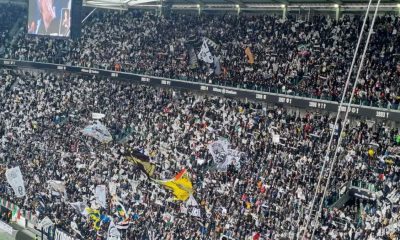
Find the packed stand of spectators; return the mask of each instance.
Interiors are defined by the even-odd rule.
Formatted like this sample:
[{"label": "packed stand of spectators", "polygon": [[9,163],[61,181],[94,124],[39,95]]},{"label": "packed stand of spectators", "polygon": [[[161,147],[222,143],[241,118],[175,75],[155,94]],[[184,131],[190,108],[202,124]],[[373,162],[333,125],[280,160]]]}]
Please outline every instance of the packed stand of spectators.
[{"label": "packed stand of spectators", "polygon": [[[13,38],[15,42],[7,44],[4,57],[31,61],[58,63],[119,70],[164,77],[182,79],[192,81],[211,82],[223,85],[290,94],[339,101],[341,97],[362,24],[363,16],[344,16],[339,21],[323,16],[316,16],[306,22],[297,21],[289,16],[285,22],[279,16],[254,16],[229,14],[213,15],[187,15],[176,12],[162,17],[150,12],[136,11],[115,11],[97,10],[83,25],[82,36],[78,41],[27,36],[25,27]],[[399,17],[379,16],[376,22],[366,59],[366,63],[357,86],[354,103],[395,109],[399,109],[400,93],[400,75],[397,66],[400,49]],[[209,64],[195,58],[200,50],[203,36],[216,43],[209,45],[212,54],[218,57],[221,70],[216,72],[217,62]],[[254,64],[250,64],[248,55],[244,52],[248,46],[254,58]]]},{"label": "packed stand of spectators", "polygon": [[[278,107],[268,108],[257,103],[246,103],[236,100],[206,96],[170,89],[164,89],[84,76],[1,70],[0,75],[0,157],[4,163],[4,168],[20,166],[28,194],[23,198],[14,198],[3,173],[0,178],[1,195],[16,203],[24,209],[34,211],[40,220],[47,216],[55,222],[56,226],[82,239],[106,239],[108,224],[102,224],[99,231],[93,230],[93,222],[72,208],[69,203],[82,201],[90,205],[95,186],[113,181],[117,184],[117,194],[127,209],[131,224],[128,230],[121,230],[128,239],[218,239],[223,235],[236,239],[252,238],[275,239],[294,239],[305,220],[322,165],[322,161],[333,127],[336,142],[340,131],[344,128],[344,142],[337,165],[333,171],[333,178],[321,218],[321,224],[317,229],[315,239],[396,239],[399,235],[399,228],[385,229],[390,224],[395,224],[399,213],[383,214],[383,205],[378,202],[358,202],[339,209],[330,208],[329,198],[350,180],[363,181],[375,185],[382,193],[380,199],[384,200],[399,184],[399,163],[380,161],[383,156],[400,154],[400,141],[396,143],[395,137],[400,134],[399,129],[366,122],[340,123],[334,128],[332,116],[309,112],[302,116]],[[199,204],[201,212],[200,218],[182,213],[183,202],[171,201],[172,195],[147,179],[135,165],[127,162],[124,155],[129,149],[137,149],[150,156],[151,161],[157,165],[153,178],[158,179],[170,179],[183,168],[188,169],[194,188],[194,197]],[[213,159],[208,150],[208,145],[221,138],[227,138],[232,148],[243,153],[239,166],[230,165],[225,173],[213,169]],[[83,136],[80,130],[92,122],[92,112],[106,114],[101,121],[109,130],[115,139],[105,145],[92,138]],[[66,193],[60,195],[49,189],[48,180],[65,181]],[[280,134],[280,143],[273,143],[272,135]],[[165,221],[163,216],[168,213],[175,218],[171,221]],[[110,214],[110,209],[101,208],[102,213]],[[371,143],[374,147],[374,154],[370,156]],[[398,199],[384,207],[398,204]],[[107,202],[111,199],[108,193]]]},{"label": "packed stand of spectators", "polygon": [[13,28],[16,23],[16,16],[21,16],[21,12],[23,12],[26,10],[21,6],[10,4],[1,4],[0,19],[0,56],[1,56],[5,53],[6,49],[6,43],[10,42],[9,41],[8,38],[10,38],[10,32]]}]

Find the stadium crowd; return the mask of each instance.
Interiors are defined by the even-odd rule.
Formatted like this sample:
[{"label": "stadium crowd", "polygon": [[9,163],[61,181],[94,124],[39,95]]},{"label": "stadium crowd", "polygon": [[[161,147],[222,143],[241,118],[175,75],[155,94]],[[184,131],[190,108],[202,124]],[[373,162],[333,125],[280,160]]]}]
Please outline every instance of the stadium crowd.
[{"label": "stadium crowd", "polygon": [[[177,90],[157,88],[77,75],[57,75],[49,73],[2,69],[0,73],[0,156],[5,168],[20,166],[28,194],[23,198],[15,198],[3,174],[0,178],[1,196],[6,197],[25,209],[34,211],[39,219],[49,217],[58,227],[82,239],[106,239],[108,224],[102,224],[99,231],[94,231],[92,221],[69,204],[82,201],[90,206],[96,184],[117,183],[117,195],[125,206],[131,222],[128,230],[121,230],[125,239],[218,239],[222,236],[238,239],[294,239],[305,220],[305,215],[312,199],[331,129],[335,129],[335,143],[340,131],[344,129],[344,140],[337,166],[333,170],[333,178],[316,233],[316,239],[397,239],[399,235],[398,220],[398,199],[391,198],[399,183],[399,169],[397,160],[385,161],[386,156],[400,155],[400,142],[395,139],[400,133],[399,129],[363,121],[341,122],[334,128],[332,116],[311,112],[302,115],[277,107],[268,108],[258,103],[249,103],[218,97],[203,96]],[[200,216],[194,216],[183,211],[185,203],[171,200],[172,194],[148,180],[135,165],[125,160],[125,153],[135,148],[146,154],[157,167],[153,177],[158,180],[171,178],[184,167],[188,170],[194,186],[194,197],[199,204]],[[329,200],[350,180],[362,181],[374,185],[380,192],[378,201],[356,200],[342,208],[329,208],[334,201]],[[244,153],[239,164],[229,166],[226,172],[217,171],[207,145],[221,138],[227,139],[232,148]],[[92,112],[106,114],[101,121],[111,132],[114,140],[106,145],[81,134],[80,130],[92,122]],[[66,191],[61,194],[49,189],[48,180],[65,181]],[[272,134],[280,134],[279,143],[273,143]],[[111,210],[107,207],[100,210],[109,215]],[[107,193],[107,204],[112,200]]]},{"label": "stadium crowd", "polygon": [[[175,13],[159,16],[151,12],[137,11],[114,11],[96,10],[83,25],[81,38],[77,40],[56,39],[27,35],[25,27],[21,27],[19,33],[9,37],[1,57],[42,62],[58,63],[119,70],[191,81],[213,82],[217,84],[312,97],[338,101],[341,97],[363,20],[362,16],[343,16],[339,21],[323,16],[315,16],[308,21],[297,21],[289,16],[284,22],[280,16],[259,15],[255,16],[227,14],[221,15],[203,15]],[[354,103],[398,109],[400,98],[400,82],[397,67],[399,52],[399,18],[392,16],[379,16],[369,46],[365,66],[355,93]],[[211,53],[220,60],[211,64],[206,63],[196,58],[204,37],[208,38]],[[250,64],[250,54],[255,62]],[[245,53],[247,46],[250,51]]]},{"label": "stadium crowd", "polygon": [[0,11],[0,23],[1,21],[0,28],[0,56],[1,56],[5,53],[6,49],[6,43],[8,43],[8,37],[11,35],[10,32],[13,28],[16,22],[14,17],[19,15],[19,14],[25,10],[23,7],[11,4],[2,4],[1,7],[2,11]]}]

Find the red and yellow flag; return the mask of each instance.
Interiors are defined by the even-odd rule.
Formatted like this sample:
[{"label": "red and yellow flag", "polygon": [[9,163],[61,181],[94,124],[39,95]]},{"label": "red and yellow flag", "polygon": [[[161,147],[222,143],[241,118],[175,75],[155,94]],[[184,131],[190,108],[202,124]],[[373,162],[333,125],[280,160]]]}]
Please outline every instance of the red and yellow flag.
[{"label": "red and yellow flag", "polygon": [[188,173],[186,169],[182,169],[173,179],[169,180],[162,180],[156,181],[159,183],[164,186],[168,189],[172,191],[173,195],[175,196],[174,200],[186,201],[193,193],[193,187]]}]

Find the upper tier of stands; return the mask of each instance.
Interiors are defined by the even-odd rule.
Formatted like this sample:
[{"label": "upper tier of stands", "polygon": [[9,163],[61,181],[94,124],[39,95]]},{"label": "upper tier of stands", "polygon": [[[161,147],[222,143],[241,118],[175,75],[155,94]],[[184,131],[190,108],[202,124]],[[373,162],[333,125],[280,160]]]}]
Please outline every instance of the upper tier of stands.
[{"label": "upper tier of stands", "polygon": [[[172,14],[168,16],[159,16],[149,12],[129,11],[122,12],[103,10],[97,10],[84,24],[81,38],[77,41],[27,35],[23,25],[17,34],[2,40],[4,51],[0,51],[0,57],[34,61],[76,65],[112,69],[117,65],[124,71],[193,81],[210,82],[231,86],[339,101],[342,93],[362,23],[362,17],[344,16],[338,21],[322,16],[313,17],[309,22],[297,21],[289,17],[285,22],[276,16],[220,15],[196,15]],[[399,17],[383,16],[377,19],[367,54],[367,59],[356,89],[354,103],[364,105],[398,109],[400,98],[400,84],[397,64],[400,51],[399,36]],[[215,64],[208,64],[194,57],[199,53],[204,36],[217,44],[208,43],[212,54],[219,57],[221,71],[215,71]],[[254,64],[249,64],[245,52],[247,46],[254,56]],[[12,16],[24,17],[26,13],[22,11]],[[349,98],[350,92],[345,94]]]}]

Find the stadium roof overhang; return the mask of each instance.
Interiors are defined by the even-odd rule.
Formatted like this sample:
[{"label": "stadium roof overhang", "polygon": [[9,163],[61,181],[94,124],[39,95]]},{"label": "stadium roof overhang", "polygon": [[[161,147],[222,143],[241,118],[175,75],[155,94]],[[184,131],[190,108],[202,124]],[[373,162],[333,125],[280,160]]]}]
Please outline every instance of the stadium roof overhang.
[{"label": "stadium roof overhang", "polygon": [[[330,9],[339,7],[343,9],[357,9],[361,10],[367,7],[368,0],[287,0],[83,0],[83,6],[101,8],[122,9],[148,7],[153,8],[168,6],[172,9],[181,10],[194,10],[200,8],[204,10],[234,10],[238,8],[245,10],[264,10],[284,8],[311,8]],[[400,0],[381,0],[381,6],[382,10],[389,9],[400,9]]]},{"label": "stadium roof overhang", "polygon": [[[236,10],[239,8],[243,10],[250,10],[255,11],[285,8],[289,10],[294,9],[330,9],[339,8],[343,10],[365,10],[369,0],[83,0],[83,5],[89,7],[116,9],[125,10],[129,8],[154,8],[169,7],[175,10],[224,10],[222,11]],[[400,13],[400,0],[381,0],[381,8],[383,11],[388,10],[393,10]],[[27,4],[29,0],[13,0],[12,2],[18,4]],[[7,3],[11,0],[0,0],[0,3]],[[372,0],[375,4],[377,0]]]}]

